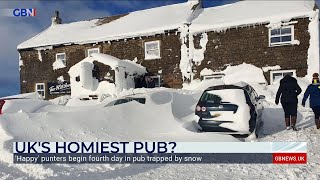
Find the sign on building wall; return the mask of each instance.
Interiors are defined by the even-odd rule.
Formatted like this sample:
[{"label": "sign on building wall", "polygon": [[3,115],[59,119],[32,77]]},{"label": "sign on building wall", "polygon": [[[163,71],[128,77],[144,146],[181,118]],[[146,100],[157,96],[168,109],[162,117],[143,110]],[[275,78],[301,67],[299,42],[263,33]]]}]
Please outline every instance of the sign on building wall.
[{"label": "sign on building wall", "polygon": [[71,93],[71,89],[70,82],[66,81],[65,81],[61,83],[57,82],[49,82],[48,85],[48,91],[50,95],[63,94],[69,94]]}]

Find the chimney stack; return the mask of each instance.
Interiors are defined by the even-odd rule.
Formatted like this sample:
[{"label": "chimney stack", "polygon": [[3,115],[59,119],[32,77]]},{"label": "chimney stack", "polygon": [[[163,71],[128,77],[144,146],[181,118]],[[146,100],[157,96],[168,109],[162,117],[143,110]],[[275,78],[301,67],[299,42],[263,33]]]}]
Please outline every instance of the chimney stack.
[{"label": "chimney stack", "polygon": [[62,22],[61,18],[59,16],[59,11],[56,10],[55,12],[55,16],[51,18],[52,22],[52,25],[61,24]]},{"label": "chimney stack", "polygon": [[196,7],[198,7],[202,8],[203,6],[202,1],[204,0],[188,0],[188,3],[192,4]]}]

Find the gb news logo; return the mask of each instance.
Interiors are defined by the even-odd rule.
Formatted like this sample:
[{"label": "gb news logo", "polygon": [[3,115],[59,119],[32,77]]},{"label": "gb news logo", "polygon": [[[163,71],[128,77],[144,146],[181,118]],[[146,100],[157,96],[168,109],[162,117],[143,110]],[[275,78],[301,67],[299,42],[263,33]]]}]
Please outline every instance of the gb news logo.
[{"label": "gb news logo", "polygon": [[13,9],[0,9],[0,16],[13,17],[35,17],[37,13],[37,12],[35,8],[17,8]]},{"label": "gb news logo", "polygon": [[15,8],[17,9],[13,9],[13,16],[18,17],[32,17],[36,16],[36,9],[34,8],[24,9],[26,8]]}]

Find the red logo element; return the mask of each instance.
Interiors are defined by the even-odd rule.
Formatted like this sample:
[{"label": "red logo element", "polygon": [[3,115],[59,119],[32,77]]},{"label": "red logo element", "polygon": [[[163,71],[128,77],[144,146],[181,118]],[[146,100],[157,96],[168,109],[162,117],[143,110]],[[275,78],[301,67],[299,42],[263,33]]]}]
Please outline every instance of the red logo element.
[{"label": "red logo element", "polygon": [[307,153],[273,153],[273,164],[306,164],[307,162]]}]

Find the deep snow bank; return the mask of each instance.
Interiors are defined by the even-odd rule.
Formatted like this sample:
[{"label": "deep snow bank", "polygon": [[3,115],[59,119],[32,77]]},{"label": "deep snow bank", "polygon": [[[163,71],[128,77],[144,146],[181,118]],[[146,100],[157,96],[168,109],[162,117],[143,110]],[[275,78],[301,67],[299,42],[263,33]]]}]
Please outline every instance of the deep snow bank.
[{"label": "deep snow bank", "polygon": [[[217,135],[206,133],[198,133],[195,129],[185,128],[186,126],[190,127],[193,119],[194,110],[190,108],[186,110],[179,108],[179,104],[186,104],[193,107],[197,100],[192,100],[188,102],[187,98],[174,98],[174,92],[164,90],[157,92],[151,92],[146,94],[147,100],[145,105],[136,102],[132,102],[116,106],[84,109],[73,111],[71,107],[68,112],[52,112],[24,113],[8,114],[0,117],[0,123],[7,133],[17,141],[109,141],[130,140],[167,141],[171,140],[178,141],[235,141],[234,137],[228,136]],[[182,117],[189,117],[183,120]],[[176,101],[173,103],[173,98]]]},{"label": "deep snow bank", "polygon": [[[200,81],[199,79],[193,80],[189,84],[185,83],[183,85],[183,89],[194,90],[203,90],[211,86],[214,86],[224,84],[232,84],[237,83],[242,81],[247,83],[250,84],[254,83],[265,84],[266,82],[262,69],[250,64],[248,64],[244,63],[239,65],[233,66],[229,65],[222,71],[216,72],[216,73],[224,74],[225,76],[221,79],[216,79],[204,80]],[[201,74],[206,75],[210,75],[214,73],[215,73],[215,71],[214,71],[210,69],[204,69]]]}]

